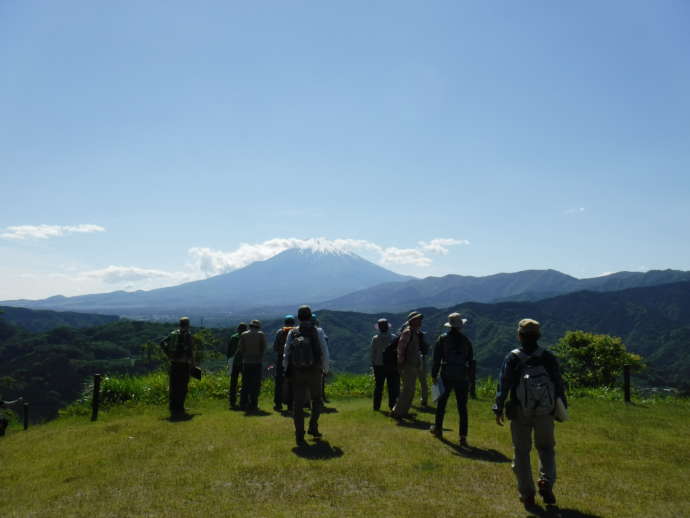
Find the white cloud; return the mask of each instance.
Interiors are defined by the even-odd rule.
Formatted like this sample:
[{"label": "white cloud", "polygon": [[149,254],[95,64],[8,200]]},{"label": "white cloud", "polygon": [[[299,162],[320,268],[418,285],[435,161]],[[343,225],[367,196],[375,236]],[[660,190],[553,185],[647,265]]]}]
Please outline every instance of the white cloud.
[{"label": "white cloud", "polygon": [[470,244],[468,240],[461,240],[450,238],[438,238],[432,240],[428,242],[420,241],[418,243],[422,250],[437,253],[443,255],[447,255],[449,251],[447,247],[449,246],[462,245],[468,245]]},{"label": "white cloud", "polygon": [[102,226],[90,224],[68,225],[64,226],[58,225],[43,225],[28,225],[10,226],[6,228],[4,232],[0,234],[0,238],[20,240],[29,239],[45,239],[55,237],[60,237],[68,234],[77,233],[85,233],[104,232],[106,229]]},{"label": "white cloud", "polygon": [[580,214],[585,212],[585,208],[583,207],[578,207],[580,208],[574,208],[566,209],[563,214],[569,215]]},{"label": "white cloud", "polygon": [[84,272],[78,277],[99,280],[107,284],[115,284],[136,282],[152,280],[179,280],[179,282],[183,282],[188,279],[188,275],[180,273],[163,271],[154,269],[148,269],[136,267],[118,266],[112,265],[102,269]]},{"label": "white cloud", "polygon": [[395,247],[386,247],[369,241],[343,238],[338,239],[316,238],[303,239],[295,238],[275,238],[270,240],[254,244],[243,243],[236,249],[232,251],[223,251],[206,248],[195,247],[188,250],[193,262],[193,267],[208,276],[229,272],[246,266],[254,262],[268,259],[287,249],[293,248],[335,253],[368,252],[378,256],[378,261],[382,264],[408,264],[424,267],[430,266],[433,260],[425,254],[429,252],[447,255],[449,246],[464,244],[469,244],[469,241],[450,238],[439,238],[433,239],[429,242],[419,242],[419,247],[403,249]]}]

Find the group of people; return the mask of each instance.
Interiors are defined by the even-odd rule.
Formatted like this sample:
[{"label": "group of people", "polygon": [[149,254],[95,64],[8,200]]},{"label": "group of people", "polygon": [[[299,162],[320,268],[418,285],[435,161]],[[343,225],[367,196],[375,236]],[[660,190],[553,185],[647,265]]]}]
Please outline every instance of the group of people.
[{"label": "group of people", "polygon": [[[564,386],[556,356],[539,346],[540,323],[532,319],[523,319],[518,324],[517,333],[519,346],[509,352],[502,363],[493,410],[497,424],[502,427],[506,416],[509,420],[514,451],[513,466],[521,501],[527,509],[534,508],[537,491],[546,505],[556,505],[553,489],[556,479],[554,424],[559,409],[567,408]],[[417,380],[422,380],[421,405],[428,406],[427,367],[426,359],[431,351],[432,392],[436,401],[435,420],[429,431],[435,438],[442,438],[445,411],[450,394],[455,393],[459,419],[459,447],[469,447],[467,440],[469,426],[467,404],[471,383],[475,374],[473,342],[462,332],[467,320],[459,313],[450,314],[445,325],[446,331],[439,335],[430,352],[422,330],[423,314],[412,311],[397,334],[392,332],[390,324],[384,317],[376,323],[377,332],[371,340],[371,360],[375,382],[372,408],[379,412],[386,384],[391,418],[401,420],[413,417],[410,411],[415,396]],[[281,411],[284,403],[293,415],[296,445],[305,447],[304,405],[310,406],[310,418],[307,433],[316,438],[322,437],[318,425],[324,397],[324,379],[329,370],[329,353],[327,337],[309,306],[300,306],[296,319],[289,314],[274,338],[275,368],[274,410]],[[262,374],[262,361],[268,343],[258,320],[252,320],[248,326],[242,322],[229,340],[227,355],[230,360],[229,406],[251,412],[257,410]],[[190,373],[194,370],[193,348],[188,318],[182,317],[179,328],[161,343],[170,360],[170,410],[173,417],[185,415],[184,404]],[[539,479],[535,487],[529,456],[533,441],[539,456]],[[242,376],[240,403],[237,407],[238,376]]]}]

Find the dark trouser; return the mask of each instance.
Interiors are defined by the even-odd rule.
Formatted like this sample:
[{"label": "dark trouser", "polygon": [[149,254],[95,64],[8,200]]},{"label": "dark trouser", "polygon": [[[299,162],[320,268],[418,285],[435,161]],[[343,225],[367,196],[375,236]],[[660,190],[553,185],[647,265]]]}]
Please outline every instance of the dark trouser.
[{"label": "dark trouser", "polygon": [[387,385],[388,399],[389,409],[393,409],[397,400],[400,390],[400,377],[396,369],[380,365],[382,366],[373,366],[374,372],[375,384],[373,400],[373,404],[374,410],[379,410],[380,408],[383,392],[384,381]]},{"label": "dark trouser", "polygon": [[8,419],[2,416],[0,416],[0,436],[4,436],[5,434],[6,429],[9,423]]},{"label": "dark trouser", "polygon": [[237,403],[237,395],[238,379],[241,373],[242,367],[242,363],[240,359],[235,358],[232,363],[230,374],[229,401],[230,407],[235,407]]},{"label": "dark trouser", "polygon": [[176,415],[185,413],[185,409],[184,405],[188,389],[188,385],[190,377],[190,365],[186,363],[176,362],[171,362],[169,372],[169,407],[171,414]]},{"label": "dark trouser", "polygon": [[282,366],[282,358],[277,358],[275,365],[275,382],[274,399],[274,403],[275,407],[281,407],[284,401],[286,400],[283,394],[284,370]]},{"label": "dark trouser", "polygon": [[258,400],[261,384],[262,364],[254,364],[244,363],[242,369],[242,374],[243,380],[240,399],[240,408],[247,410],[258,409]]},{"label": "dark trouser", "polygon": [[293,394],[294,396],[293,405],[295,430],[297,434],[304,434],[304,404],[307,398],[307,391],[311,396],[311,414],[309,428],[316,428],[321,410],[321,394],[322,372],[320,367],[312,367],[303,369],[294,369],[292,375]]},{"label": "dark trouser", "polygon": [[435,420],[435,424],[436,430],[442,430],[443,423],[445,412],[446,404],[452,391],[455,391],[458,412],[460,424],[460,436],[466,437],[468,432],[468,420],[467,405],[469,386],[468,380],[452,380],[443,378],[444,392],[437,401]]}]

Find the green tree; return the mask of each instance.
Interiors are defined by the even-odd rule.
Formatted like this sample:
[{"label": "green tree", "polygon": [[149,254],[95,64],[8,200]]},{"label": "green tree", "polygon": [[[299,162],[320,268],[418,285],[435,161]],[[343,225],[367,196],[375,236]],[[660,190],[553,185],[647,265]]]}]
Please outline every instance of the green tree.
[{"label": "green tree", "polygon": [[621,373],[625,364],[631,364],[634,370],[642,370],[645,366],[644,361],[640,355],[628,352],[620,337],[602,334],[595,334],[582,331],[568,331],[553,348],[554,353],[559,357],[564,374],[564,378],[573,385],[590,387],[601,386],[613,386]]}]

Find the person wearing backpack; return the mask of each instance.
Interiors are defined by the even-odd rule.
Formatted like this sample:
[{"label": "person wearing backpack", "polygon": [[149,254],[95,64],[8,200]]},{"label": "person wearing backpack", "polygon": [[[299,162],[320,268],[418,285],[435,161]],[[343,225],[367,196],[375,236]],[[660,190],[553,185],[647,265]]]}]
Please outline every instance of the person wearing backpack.
[{"label": "person wearing backpack", "polygon": [[283,360],[283,366],[292,382],[293,390],[293,416],[297,446],[306,446],[304,426],[304,405],[308,392],[311,396],[311,413],[308,431],[315,439],[322,436],[318,428],[318,421],[321,410],[321,399],[322,377],[329,369],[328,355],[312,320],[312,312],[310,306],[301,306],[298,311],[299,326],[289,332],[286,341]]},{"label": "person wearing backpack", "polygon": [[528,511],[535,507],[535,487],[531,469],[530,454],[532,443],[532,435],[539,457],[539,470],[538,491],[546,505],[556,505],[556,500],[553,490],[556,479],[554,416],[557,397],[567,408],[567,401],[557,359],[552,353],[540,347],[537,342],[541,335],[539,322],[532,319],[522,319],[518,325],[518,337],[521,345],[506,356],[501,368],[495,402],[493,406],[497,425],[503,426],[504,412],[511,421],[511,436],[514,448],[513,469],[516,476],[520,500]]},{"label": "person wearing backpack", "polygon": [[400,388],[400,378],[397,371],[396,350],[397,342],[393,343],[396,337],[390,331],[390,325],[387,319],[381,318],[377,323],[378,334],[373,336],[370,347],[371,353],[371,360],[375,383],[373,398],[373,410],[377,412],[380,408],[383,392],[384,382],[387,386],[388,400],[389,411],[393,409],[397,400]]},{"label": "person wearing backpack", "polygon": [[190,321],[188,317],[181,317],[179,321],[179,329],[173,331],[159,343],[169,360],[169,408],[172,419],[177,420],[188,417],[185,407],[185,401],[187,394],[191,370],[195,363],[194,357],[195,353],[194,340],[190,331]]},{"label": "person wearing backpack", "polygon": [[[328,337],[323,328],[321,327],[320,322],[316,314],[314,312],[312,315],[312,320],[313,324],[316,329],[319,336],[319,339],[323,349],[325,361],[326,364],[330,364],[330,354]],[[329,402],[326,396],[325,389],[325,381],[327,376],[327,372],[323,372],[322,377],[322,388],[321,393],[322,403],[327,403]]]},{"label": "person wearing backpack", "polygon": [[285,372],[283,368],[283,357],[285,345],[288,333],[295,327],[295,318],[291,315],[286,315],[284,319],[284,326],[279,329],[276,333],[273,348],[275,355],[275,380],[274,403],[274,410],[279,412],[282,411],[282,405],[284,401],[288,406],[288,411],[291,407],[290,396],[290,391],[284,379]]},{"label": "person wearing backpack", "polygon": [[241,334],[247,331],[248,327],[246,323],[242,322],[236,327],[236,332],[230,337],[227,350],[227,357],[229,362],[231,362],[230,369],[230,381],[228,397],[229,403],[229,408],[233,410],[237,409],[237,390],[239,377],[242,369],[242,363],[241,356],[237,355],[237,351]]},{"label": "person wearing backpack", "polygon": [[444,389],[437,401],[435,423],[430,429],[432,435],[438,438],[442,438],[443,423],[446,405],[451,392],[455,392],[460,425],[459,432],[459,440],[460,446],[467,447],[468,421],[467,404],[469,389],[470,368],[473,361],[473,347],[471,342],[461,331],[467,321],[460,313],[453,313],[448,316],[448,321],[443,325],[450,329],[445,333],[440,335],[434,347],[433,354],[432,379],[435,385],[438,381],[439,372]]},{"label": "person wearing backpack", "polygon": [[412,311],[409,315],[398,340],[397,345],[397,366],[402,382],[402,390],[394,407],[391,413],[391,417],[398,419],[410,417],[409,410],[414,399],[419,366],[421,362],[420,347],[420,332],[423,316],[420,312]]},{"label": "person wearing backpack", "polygon": [[262,361],[264,353],[267,347],[266,340],[264,333],[260,329],[262,323],[258,320],[252,320],[249,325],[249,330],[245,331],[240,337],[237,352],[242,359],[242,378],[243,380],[240,398],[240,407],[247,412],[254,412],[258,411],[258,399],[260,391],[262,374]]}]

